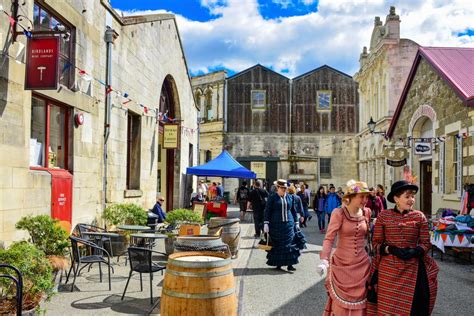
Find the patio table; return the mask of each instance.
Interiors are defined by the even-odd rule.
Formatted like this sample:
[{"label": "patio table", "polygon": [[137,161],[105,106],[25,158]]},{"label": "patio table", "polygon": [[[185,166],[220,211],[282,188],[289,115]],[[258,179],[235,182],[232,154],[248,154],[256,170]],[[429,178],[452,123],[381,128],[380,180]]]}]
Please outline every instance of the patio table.
[{"label": "patio table", "polygon": [[[153,245],[152,241],[156,240],[157,239],[163,239],[167,238],[167,236],[163,234],[145,233],[135,233],[130,235],[130,237],[135,241],[132,243],[137,244],[136,240],[139,239],[151,240],[148,243],[150,249],[152,249]],[[165,255],[167,254],[161,253]]]},{"label": "patio table", "polygon": [[128,231],[139,231],[150,230],[152,229],[148,226],[134,225],[121,225],[116,227],[119,228],[117,229]]}]

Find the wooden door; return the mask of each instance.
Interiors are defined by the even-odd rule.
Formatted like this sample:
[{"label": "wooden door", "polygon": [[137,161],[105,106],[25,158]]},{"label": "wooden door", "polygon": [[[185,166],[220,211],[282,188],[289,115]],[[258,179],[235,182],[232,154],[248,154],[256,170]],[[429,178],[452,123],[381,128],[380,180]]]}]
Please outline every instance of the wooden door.
[{"label": "wooden door", "polygon": [[431,217],[432,211],[432,161],[420,161],[420,173],[421,177],[420,182],[420,193],[421,209],[427,217]]}]

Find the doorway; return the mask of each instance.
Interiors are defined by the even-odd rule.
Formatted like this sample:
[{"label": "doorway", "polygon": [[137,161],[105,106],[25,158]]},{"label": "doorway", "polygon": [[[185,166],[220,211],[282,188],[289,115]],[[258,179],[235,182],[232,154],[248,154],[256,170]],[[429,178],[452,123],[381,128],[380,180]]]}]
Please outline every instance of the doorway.
[{"label": "doorway", "polygon": [[431,217],[432,211],[432,163],[431,159],[426,161],[420,161],[420,173],[421,177],[420,182],[420,193],[421,209],[427,218]]}]

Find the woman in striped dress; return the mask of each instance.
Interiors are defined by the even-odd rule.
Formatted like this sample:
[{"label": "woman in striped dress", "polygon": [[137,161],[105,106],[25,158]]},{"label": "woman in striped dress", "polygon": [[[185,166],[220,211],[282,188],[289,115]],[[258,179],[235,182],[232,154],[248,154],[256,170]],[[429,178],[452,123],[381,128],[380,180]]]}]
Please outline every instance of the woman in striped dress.
[{"label": "woman in striped dress", "polygon": [[[370,263],[368,254],[365,248],[369,232],[370,210],[364,207],[368,199],[369,191],[366,183],[352,180],[347,183],[346,192],[342,199],[347,202],[341,207],[333,210],[320,257],[322,262],[316,270],[321,276],[327,269],[327,276],[325,284],[328,294],[328,301],[323,315],[344,315],[361,316],[366,314],[366,283],[368,279],[370,270]],[[331,254],[332,246],[337,235],[338,239],[336,250]]]},{"label": "woman in striped dress", "polygon": [[373,244],[378,253],[372,265],[372,274],[378,269],[377,300],[376,304],[368,303],[367,315],[431,315],[437,294],[437,276],[439,269],[434,259],[429,256],[428,252],[431,246],[427,221],[423,213],[413,209],[416,194],[418,190],[417,186],[403,180],[394,183],[387,198],[389,202],[396,204],[396,208],[382,211],[376,221],[373,239]]}]

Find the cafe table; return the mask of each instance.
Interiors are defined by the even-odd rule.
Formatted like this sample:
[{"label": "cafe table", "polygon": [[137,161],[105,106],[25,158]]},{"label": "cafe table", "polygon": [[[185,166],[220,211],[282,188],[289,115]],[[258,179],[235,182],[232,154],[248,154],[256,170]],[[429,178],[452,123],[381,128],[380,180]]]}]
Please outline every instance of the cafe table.
[{"label": "cafe table", "polygon": [[[130,235],[133,244],[138,245],[138,240],[142,238],[145,242],[145,244],[149,244],[148,245],[151,250],[153,247],[153,242],[158,239],[163,239],[167,238],[167,236],[163,234],[147,233],[135,233]],[[161,253],[165,255],[167,254]]]}]

